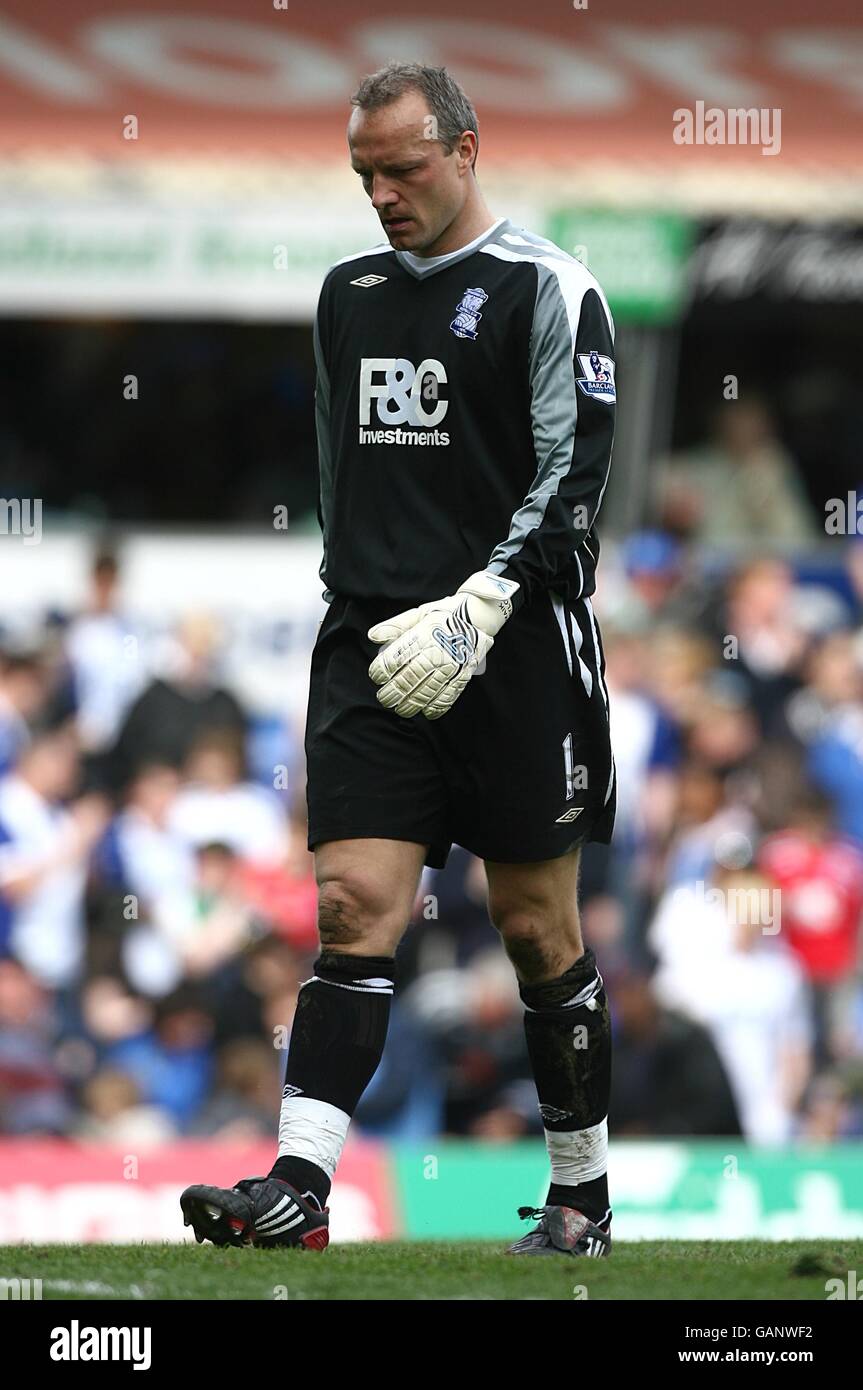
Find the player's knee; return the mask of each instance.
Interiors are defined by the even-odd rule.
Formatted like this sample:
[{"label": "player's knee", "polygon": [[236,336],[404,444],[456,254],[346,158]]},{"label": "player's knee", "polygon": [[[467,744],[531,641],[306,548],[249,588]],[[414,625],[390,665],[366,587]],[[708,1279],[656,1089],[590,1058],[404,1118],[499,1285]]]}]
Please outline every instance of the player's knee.
[{"label": "player's knee", "polygon": [[355,946],[360,945],[381,927],[386,909],[379,892],[370,880],[358,873],[325,880],[319,887],[318,910],[318,928],[322,948]]},{"label": "player's knee", "polygon": [[553,966],[558,954],[553,926],[539,911],[520,907],[496,906],[492,903],[490,909],[492,920],[502,938],[505,949],[519,976],[523,979],[541,978]]}]

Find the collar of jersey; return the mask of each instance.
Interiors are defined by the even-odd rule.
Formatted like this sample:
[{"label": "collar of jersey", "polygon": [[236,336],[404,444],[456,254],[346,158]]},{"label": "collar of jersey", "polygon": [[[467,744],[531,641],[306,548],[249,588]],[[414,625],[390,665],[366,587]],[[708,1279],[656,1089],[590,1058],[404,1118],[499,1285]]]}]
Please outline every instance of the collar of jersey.
[{"label": "collar of jersey", "polygon": [[416,278],[422,279],[465,258],[478,250],[480,246],[500,232],[507,220],[506,218],[498,218],[495,223],[472,242],[450,253],[433,257],[421,257],[409,252],[396,250],[395,255],[399,263]]}]

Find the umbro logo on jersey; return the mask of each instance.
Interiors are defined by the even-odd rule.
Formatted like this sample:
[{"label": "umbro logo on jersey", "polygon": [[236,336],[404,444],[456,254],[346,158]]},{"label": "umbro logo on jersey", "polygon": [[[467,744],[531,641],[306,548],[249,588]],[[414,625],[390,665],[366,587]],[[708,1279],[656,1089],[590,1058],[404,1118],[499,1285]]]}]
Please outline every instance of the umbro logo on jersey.
[{"label": "umbro logo on jersey", "polygon": [[581,814],[584,808],[571,808],[564,813],[564,814],[557,818],[555,823],[570,823],[576,820],[579,815]]},{"label": "umbro logo on jersey", "polygon": [[352,285],[365,288],[374,286],[387,280],[388,277],[374,274],[368,274],[353,280],[349,283]]},{"label": "umbro logo on jersey", "polygon": [[284,1100],[299,1095],[303,1094],[302,1088],[288,1084],[284,1088],[282,1094]]}]

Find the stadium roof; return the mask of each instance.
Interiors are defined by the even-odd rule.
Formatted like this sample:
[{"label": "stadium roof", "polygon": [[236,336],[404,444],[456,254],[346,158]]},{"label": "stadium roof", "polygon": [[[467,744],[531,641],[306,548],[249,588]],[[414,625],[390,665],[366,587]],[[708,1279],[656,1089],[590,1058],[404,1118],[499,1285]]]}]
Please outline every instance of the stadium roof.
[{"label": "stadium roof", "polygon": [[[481,116],[480,172],[493,185],[512,179],[541,201],[566,193],[621,204],[652,201],[691,210],[817,213],[829,196],[832,212],[863,212],[859,125],[863,86],[863,13],[855,0],[759,0],[756,6],[741,0],[666,0],[646,8],[642,0],[539,0],[523,7],[502,7],[497,0],[472,0],[466,19],[462,0],[437,0],[433,7],[404,11],[396,1],[280,0],[251,9],[241,0],[184,0],[180,14],[164,0],[66,0],[63,5],[34,7],[29,0],[4,0],[0,14],[0,174],[6,186],[91,193],[107,182],[182,199],[201,191],[223,198],[330,194],[349,180],[343,169],[347,98],[361,75],[393,57],[445,62],[469,91]],[[756,144],[706,144],[710,110],[771,112],[780,136],[771,152]],[[675,143],[679,111],[693,111],[693,144]],[[124,138],[124,117],[137,118],[137,139]],[[697,103],[708,116],[698,124]]]},{"label": "stadium roof", "polygon": [[[362,75],[394,57],[446,64],[474,99],[480,122],[479,176],[491,210],[542,232],[565,209],[712,217],[734,215],[863,223],[863,144],[859,137],[863,82],[863,14],[855,0],[757,0],[666,0],[647,8],[641,0],[536,0],[518,9],[482,0],[436,0],[434,7],[404,11],[396,0],[268,0],[254,8],[240,0],[184,0],[180,12],[167,0],[64,0],[64,5],[34,7],[30,0],[0,0],[0,307],[9,312],[207,312],[309,319],[327,263],[382,238],[379,224],[348,165],[345,132],[349,96]],[[289,248],[289,275],[273,275],[273,252]]]}]

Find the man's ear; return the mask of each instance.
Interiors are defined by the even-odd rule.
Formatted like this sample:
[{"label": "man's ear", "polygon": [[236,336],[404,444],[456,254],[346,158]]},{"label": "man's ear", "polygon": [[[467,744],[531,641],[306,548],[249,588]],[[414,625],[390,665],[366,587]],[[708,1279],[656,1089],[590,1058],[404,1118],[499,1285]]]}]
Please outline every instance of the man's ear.
[{"label": "man's ear", "polygon": [[457,152],[459,159],[463,161],[462,174],[467,173],[475,168],[478,151],[478,143],[474,132],[464,131],[460,137]]}]

